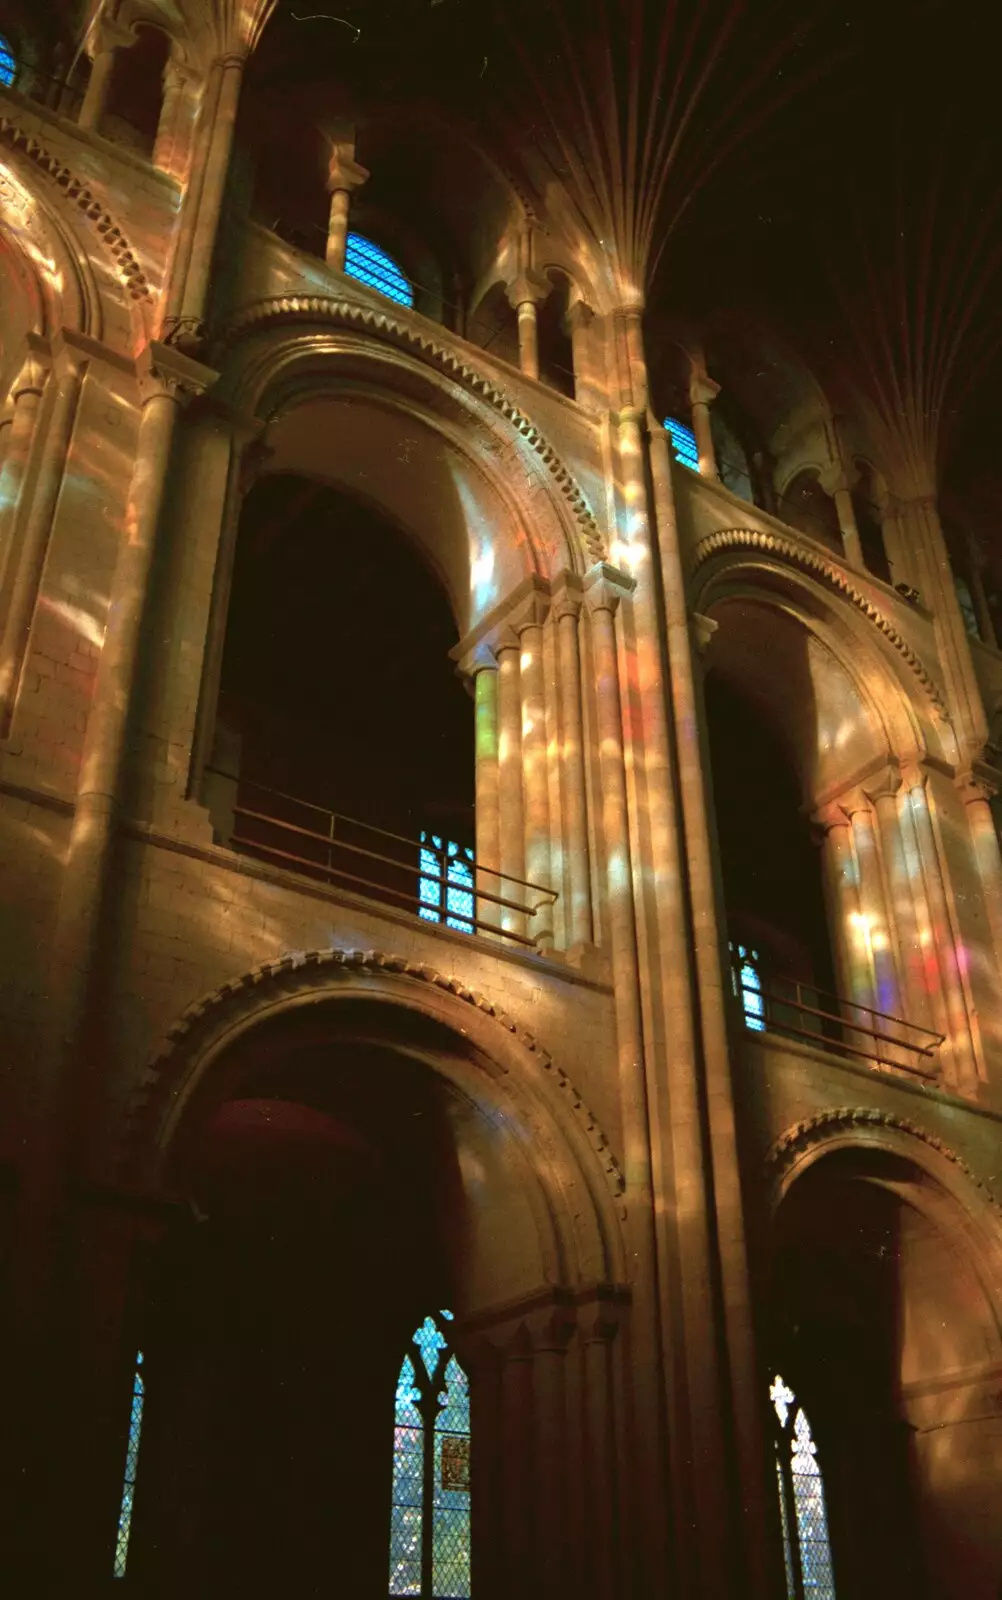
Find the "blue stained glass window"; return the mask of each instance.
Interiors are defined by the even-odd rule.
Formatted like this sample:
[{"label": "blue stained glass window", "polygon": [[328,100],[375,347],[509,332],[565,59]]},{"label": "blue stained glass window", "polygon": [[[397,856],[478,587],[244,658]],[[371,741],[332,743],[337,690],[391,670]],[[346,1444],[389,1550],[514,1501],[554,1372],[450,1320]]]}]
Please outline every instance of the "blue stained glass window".
[{"label": "blue stained glass window", "polygon": [[345,273],[364,283],[404,306],[412,307],[414,298],[413,287],[394,260],[383,250],[365,237],[354,232],[349,232],[346,239]]},{"label": "blue stained glass window", "polygon": [[676,460],[695,471],[699,471],[699,452],[694,433],[689,427],[677,419],[667,416],[664,420],[664,426],[670,436],[674,455]]},{"label": "blue stained glass window", "polygon": [[765,997],[762,992],[761,965],[759,953],[749,946],[731,944],[734,989],[742,1005],[746,1027],[755,1031],[765,1031],[766,1025]]},{"label": "blue stained glass window", "polygon": [[0,85],[13,85],[16,76],[17,66],[16,60],[9,43],[4,36],[0,34]]},{"label": "blue stained glass window", "polygon": [[445,920],[447,926],[466,932],[474,932],[475,912],[473,850],[446,840],[422,830],[419,860],[419,915],[426,920],[438,922]]},{"label": "blue stained glass window", "polygon": [[410,1353],[403,1360],[397,1384],[391,1517],[389,1593],[393,1596],[415,1596],[422,1600],[470,1600],[470,1416],[468,1380],[451,1346],[449,1326],[453,1315],[444,1311],[426,1318],[413,1337]]},{"label": "blue stained glass window", "polygon": [[795,1395],[778,1373],[769,1390],[778,1424],[775,1441],[788,1600],[836,1600],[836,1594],[822,1475],[809,1422]]},{"label": "blue stained glass window", "polygon": [[142,1425],[145,1390],[143,1374],[143,1354],[140,1350],[136,1356],[122,1493],[113,1571],[115,1578],[124,1578],[126,1572]]}]

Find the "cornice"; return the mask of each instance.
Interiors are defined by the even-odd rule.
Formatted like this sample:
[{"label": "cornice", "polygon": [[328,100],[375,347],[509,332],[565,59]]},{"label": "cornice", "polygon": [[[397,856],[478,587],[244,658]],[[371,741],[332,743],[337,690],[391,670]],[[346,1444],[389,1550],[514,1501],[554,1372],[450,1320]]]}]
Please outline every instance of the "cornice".
[{"label": "cornice", "polygon": [[860,590],[838,566],[789,538],[771,532],[745,527],[735,527],[710,534],[696,545],[689,571],[693,574],[712,557],[729,550],[747,550],[778,557],[814,577],[819,578],[831,589],[843,597],[877,627],[903,659],[922,685],[927,697],[944,721],[949,721],[949,714],[943,697],[935,681],[921,660],[887,616]]},{"label": "cornice", "polygon": [[295,295],[266,299],[245,309],[223,330],[213,349],[214,364],[243,337],[271,324],[327,321],[346,327],[370,330],[419,355],[494,409],[521,434],[543,463],[577,524],[586,549],[594,560],[605,559],[605,543],[596,520],[569,470],[545,436],[494,381],[462,359],[458,353],[435,340],[422,329],[355,302],[324,296]]},{"label": "cornice", "polygon": [[615,1197],[625,1191],[625,1178],[605,1133],[564,1069],[559,1066],[529,1031],[520,1026],[510,1015],[456,977],[444,975],[431,966],[381,951],[331,949],[307,952],[293,952],[229,981],[191,1005],[168,1031],[165,1045],[147,1068],[129,1106],[125,1128],[126,1162],[133,1152],[139,1127],[174,1057],[196,1053],[216,1031],[258,1011],[272,991],[286,995],[316,989],[317,975],[330,971],[393,975],[443,990],[493,1019],[500,1028],[511,1034],[566,1099],[600,1163],[608,1187]]},{"label": "cornice", "polygon": [[60,160],[49,152],[34,136],[21,128],[6,114],[0,114],[0,144],[21,153],[36,166],[53,178],[99,234],[115,262],[119,278],[132,300],[152,302],[154,295],[144,271],[126,237],[93,191]]}]

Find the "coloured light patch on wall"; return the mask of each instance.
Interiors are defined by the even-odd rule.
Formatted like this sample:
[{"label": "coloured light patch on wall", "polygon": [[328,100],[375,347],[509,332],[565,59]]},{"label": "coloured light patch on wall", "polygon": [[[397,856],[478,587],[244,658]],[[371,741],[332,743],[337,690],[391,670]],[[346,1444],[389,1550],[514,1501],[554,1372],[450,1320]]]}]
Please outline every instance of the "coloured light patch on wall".
[{"label": "coloured light patch on wall", "polygon": [[17,63],[8,41],[4,36],[0,35],[0,84],[8,86],[13,85],[16,75]]},{"label": "coloured light patch on wall", "polygon": [[126,1453],[126,1457],[113,1571],[115,1578],[124,1578],[126,1573],[142,1426],[145,1391],[143,1372],[143,1354],[140,1350],[136,1356]]},{"label": "coloured light patch on wall", "polygon": [[389,1593],[394,1596],[414,1596],[426,1600],[470,1600],[470,1416],[468,1380],[450,1344],[451,1312],[428,1316],[413,1336],[410,1353],[403,1360],[397,1385],[394,1438],[393,1489],[391,1512]]},{"label": "coloured light patch on wall", "polygon": [[809,1422],[793,1391],[777,1373],[769,1390],[778,1424],[776,1442],[777,1468],[787,1581],[788,1600],[805,1600],[808,1596],[821,1600],[836,1600],[836,1596],[822,1475]]},{"label": "coloured light patch on wall", "polygon": [[695,471],[699,471],[699,453],[694,433],[689,427],[677,419],[667,416],[664,420],[664,426],[670,436],[674,455],[676,460]]},{"label": "coloured light patch on wall", "polygon": [[474,932],[475,912],[473,850],[422,830],[420,837],[419,871],[421,875],[419,881],[420,916],[426,920],[438,922],[444,920],[449,927],[466,932]]},{"label": "coloured light patch on wall", "polygon": [[411,308],[414,298],[412,286],[395,261],[384,251],[370,240],[355,232],[349,232],[346,241],[345,274],[375,289],[400,304]]}]

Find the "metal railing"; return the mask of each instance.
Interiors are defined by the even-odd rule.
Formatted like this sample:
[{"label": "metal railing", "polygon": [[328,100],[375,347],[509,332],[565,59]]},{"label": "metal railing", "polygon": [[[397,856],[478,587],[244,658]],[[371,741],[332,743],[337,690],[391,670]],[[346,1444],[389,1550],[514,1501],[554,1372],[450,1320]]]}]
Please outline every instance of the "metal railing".
[{"label": "metal railing", "polygon": [[847,1054],[879,1066],[889,1066],[928,1079],[937,1075],[937,1053],[944,1041],[944,1035],[790,978],[772,978],[768,987],[749,983],[735,964],[733,982],[744,1013],[745,1026],[751,1031],[770,1031],[805,1040],[835,1052]]},{"label": "metal railing", "polygon": [[[481,931],[533,949],[537,942],[530,930],[532,919],[549,910],[558,900],[558,891],[501,873],[475,860],[471,851],[459,848],[430,830],[419,840],[375,826],[214,767],[206,767],[206,775],[232,786],[232,801],[226,801],[217,789],[211,809],[233,815],[233,831],[222,830],[223,842],[237,852],[268,860],[304,875],[344,886],[369,898],[406,908],[425,920],[439,922],[463,932]],[[260,805],[244,805],[241,799],[262,796]],[[495,908],[500,920],[489,920],[491,908]],[[293,815],[275,815],[277,808]]]}]

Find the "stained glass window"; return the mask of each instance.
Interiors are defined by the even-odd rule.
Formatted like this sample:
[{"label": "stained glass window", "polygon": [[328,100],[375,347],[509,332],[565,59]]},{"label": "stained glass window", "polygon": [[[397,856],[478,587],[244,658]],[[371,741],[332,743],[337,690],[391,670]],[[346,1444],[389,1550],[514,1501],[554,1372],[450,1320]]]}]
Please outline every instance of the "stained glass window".
[{"label": "stained glass window", "polygon": [[143,1371],[143,1354],[140,1350],[136,1356],[127,1442],[122,1495],[118,1525],[114,1564],[114,1578],[123,1578],[126,1572],[142,1424],[145,1393]]},{"label": "stained glass window", "polygon": [[412,286],[395,261],[384,251],[370,240],[355,232],[349,232],[346,239],[345,273],[364,283],[397,302],[408,307],[413,305],[414,296]]},{"label": "stained glass window", "polygon": [[9,43],[4,36],[0,34],[0,84],[9,86],[13,84],[16,76],[17,66],[16,60]]},{"label": "stained glass window", "polygon": [[419,881],[420,916],[426,920],[438,922],[444,919],[447,926],[466,932],[473,932],[475,916],[473,850],[427,832],[422,831],[419,866],[421,875]]},{"label": "stained glass window", "polygon": [[422,1600],[470,1600],[470,1417],[468,1380],[452,1348],[449,1311],[428,1315],[414,1335],[401,1366],[396,1393],[390,1544],[389,1594],[393,1596],[415,1596]]},{"label": "stained glass window", "polygon": [[677,419],[667,416],[664,420],[664,426],[670,437],[675,458],[679,462],[695,471],[699,471],[699,452],[694,433],[689,427]]},{"label": "stained glass window", "polygon": [[746,1026],[753,1031],[765,1031],[766,1024],[765,998],[762,991],[761,960],[758,952],[750,946],[731,943],[730,948],[731,952],[734,990],[741,1003]]},{"label": "stained glass window", "polygon": [[794,1393],[777,1373],[769,1390],[777,1421],[775,1444],[788,1600],[835,1600],[836,1596],[823,1483],[810,1424]]}]

